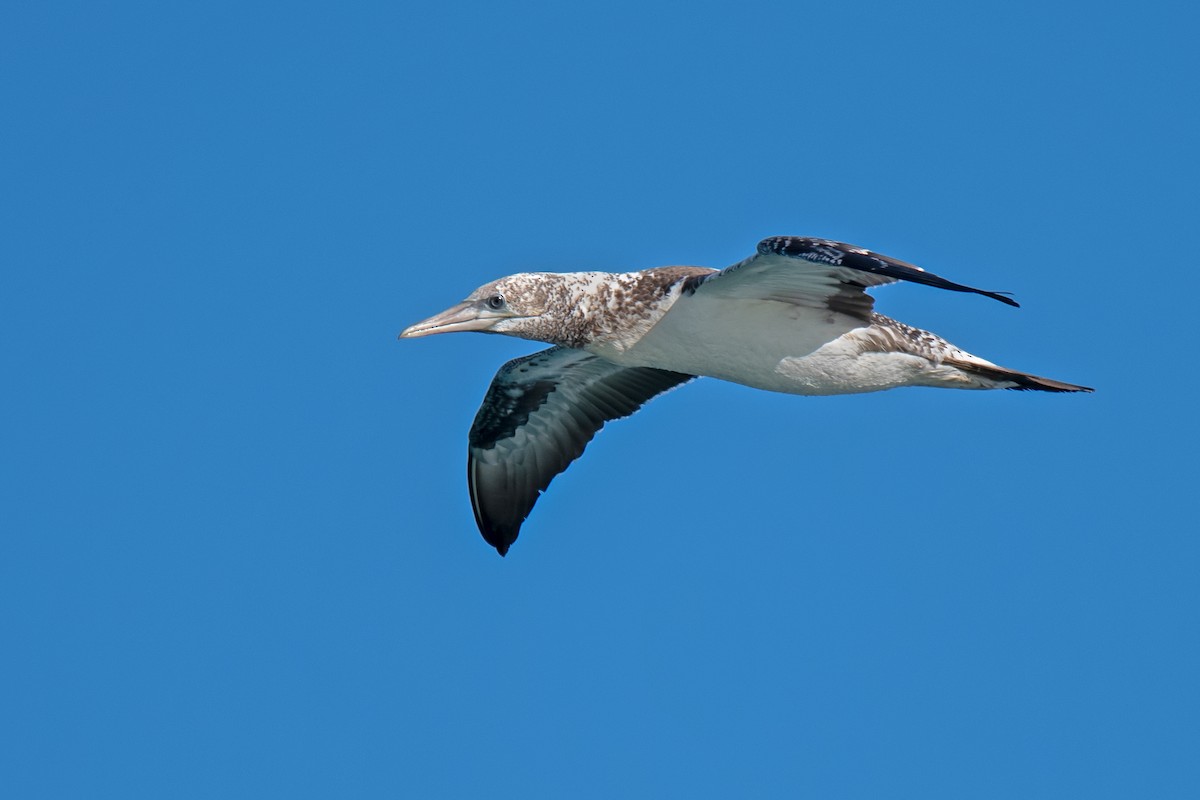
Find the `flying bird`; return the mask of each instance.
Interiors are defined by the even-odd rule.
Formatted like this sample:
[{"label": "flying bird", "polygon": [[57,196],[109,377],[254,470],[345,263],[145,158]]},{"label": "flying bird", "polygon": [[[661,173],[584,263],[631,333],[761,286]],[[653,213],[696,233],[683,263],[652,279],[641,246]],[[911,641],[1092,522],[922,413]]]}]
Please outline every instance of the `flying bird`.
[{"label": "flying bird", "polygon": [[625,273],[519,273],[483,285],[460,303],[399,333],[402,339],[463,330],[502,334],[549,343],[553,347],[508,362],[496,373],[470,430],[467,471],[473,513],[484,539],[504,556],[543,490],[577,458],[605,422],[629,415],[654,396],[702,375],[770,391],[807,395],[861,393],[907,386],[1085,392],[1093,389],[1005,368],[961,350],[935,334],[877,314],[867,289],[900,281],[982,295],[1014,307],[1019,305],[1004,293],[978,289],[949,281],[911,264],[851,245],[817,238],[781,236],[761,240],[754,255],[723,270],[692,266],[672,266]]}]

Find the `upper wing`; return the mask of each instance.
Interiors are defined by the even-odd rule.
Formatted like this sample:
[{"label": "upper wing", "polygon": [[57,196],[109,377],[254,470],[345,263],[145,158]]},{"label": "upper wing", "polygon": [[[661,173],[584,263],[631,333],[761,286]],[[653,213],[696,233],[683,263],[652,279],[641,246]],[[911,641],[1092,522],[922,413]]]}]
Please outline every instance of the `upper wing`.
[{"label": "upper wing", "polygon": [[555,347],[506,363],[495,375],[469,433],[468,483],[477,524],[484,538],[503,555],[517,538],[521,525],[550,481],[581,455],[589,441],[607,421],[632,414],[647,400],[695,376],[652,368],[625,368],[578,349]]},{"label": "upper wing", "polygon": [[754,256],[718,272],[689,279],[685,284],[684,293],[700,292],[705,295],[774,300],[816,308],[827,308],[866,320],[872,311],[873,299],[864,292],[866,288],[904,280],[953,291],[977,293],[1013,306],[1019,305],[1003,293],[982,290],[949,281],[913,265],[854,246],[829,240],[801,237],[771,237],[761,241]]}]

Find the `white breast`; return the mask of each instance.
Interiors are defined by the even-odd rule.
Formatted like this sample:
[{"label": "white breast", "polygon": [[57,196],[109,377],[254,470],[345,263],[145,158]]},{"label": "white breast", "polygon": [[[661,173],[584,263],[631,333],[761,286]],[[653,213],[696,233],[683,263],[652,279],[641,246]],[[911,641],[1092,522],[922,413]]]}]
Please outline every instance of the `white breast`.
[{"label": "white breast", "polygon": [[624,366],[648,366],[727,380],[766,390],[802,394],[823,394],[870,390],[861,381],[842,373],[851,365],[846,360],[858,351],[850,341],[830,347],[848,332],[865,326],[861,321],[842,314],[775,301],[730,298],[710,299],[698,294],[678,301],[639,341],[623,349],[598,343],[587,349]]}]

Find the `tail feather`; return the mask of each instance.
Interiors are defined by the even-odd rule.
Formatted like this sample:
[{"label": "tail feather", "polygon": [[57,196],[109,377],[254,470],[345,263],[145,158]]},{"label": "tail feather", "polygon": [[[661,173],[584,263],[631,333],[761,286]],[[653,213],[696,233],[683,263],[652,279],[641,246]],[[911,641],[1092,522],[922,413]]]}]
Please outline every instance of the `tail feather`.
[{"label": "tail feather", "polygon": [[1002,387],[1015,390],[1035,390],[1053,392],[1094,392],[1093,388],[1054,380],[990,364],[985,364],[955,359],[947,359],[942,362],[968,373],[977,375],[1001,383],[1010,383],[1015,385]]}]

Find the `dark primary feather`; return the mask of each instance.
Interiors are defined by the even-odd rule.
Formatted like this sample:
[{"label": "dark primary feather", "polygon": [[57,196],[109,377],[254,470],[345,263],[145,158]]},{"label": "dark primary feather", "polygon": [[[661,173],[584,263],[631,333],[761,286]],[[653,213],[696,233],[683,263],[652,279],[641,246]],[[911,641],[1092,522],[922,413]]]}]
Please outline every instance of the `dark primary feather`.
[{"label": "dark primary feather", "polygon": [[761,240],[754,256],[718,272],[689,278],[682,287],[685,294],[700,292],[730,297],[774,300],[812,307],[824,307],[863,320],[868,320],[873,308],[873,298],[866,294],[865,289],[900,281],[908,281],[947,290],[980,294],[1012,306],[1019,304],[1003,293],[978,289],[950,281],[911,264],[852,245],[825,239],[779,236]]},{"label": "dark primary feather", "polygon": [[624,368],[575,348],[555,347],[508,362],[497,372],[470,430],[467,468],[469,489],[476,520],[483,537],[504,556],[544,488],[585,450],[586,445],[605,422],[631,414],[656,395],[691,379],[690,375],[652,368]]},{"label": "dark primary feather", "polygon": [[904,280],[947,290],[979,294],[1015,307],[1020,305],[1004,293],[978,289],[950,281],[909,263],[858,247],[834,241],[804,237],[771,237],[760,242],[757,249],[760,254],[776,254],[886,277],[895,280]]}]

